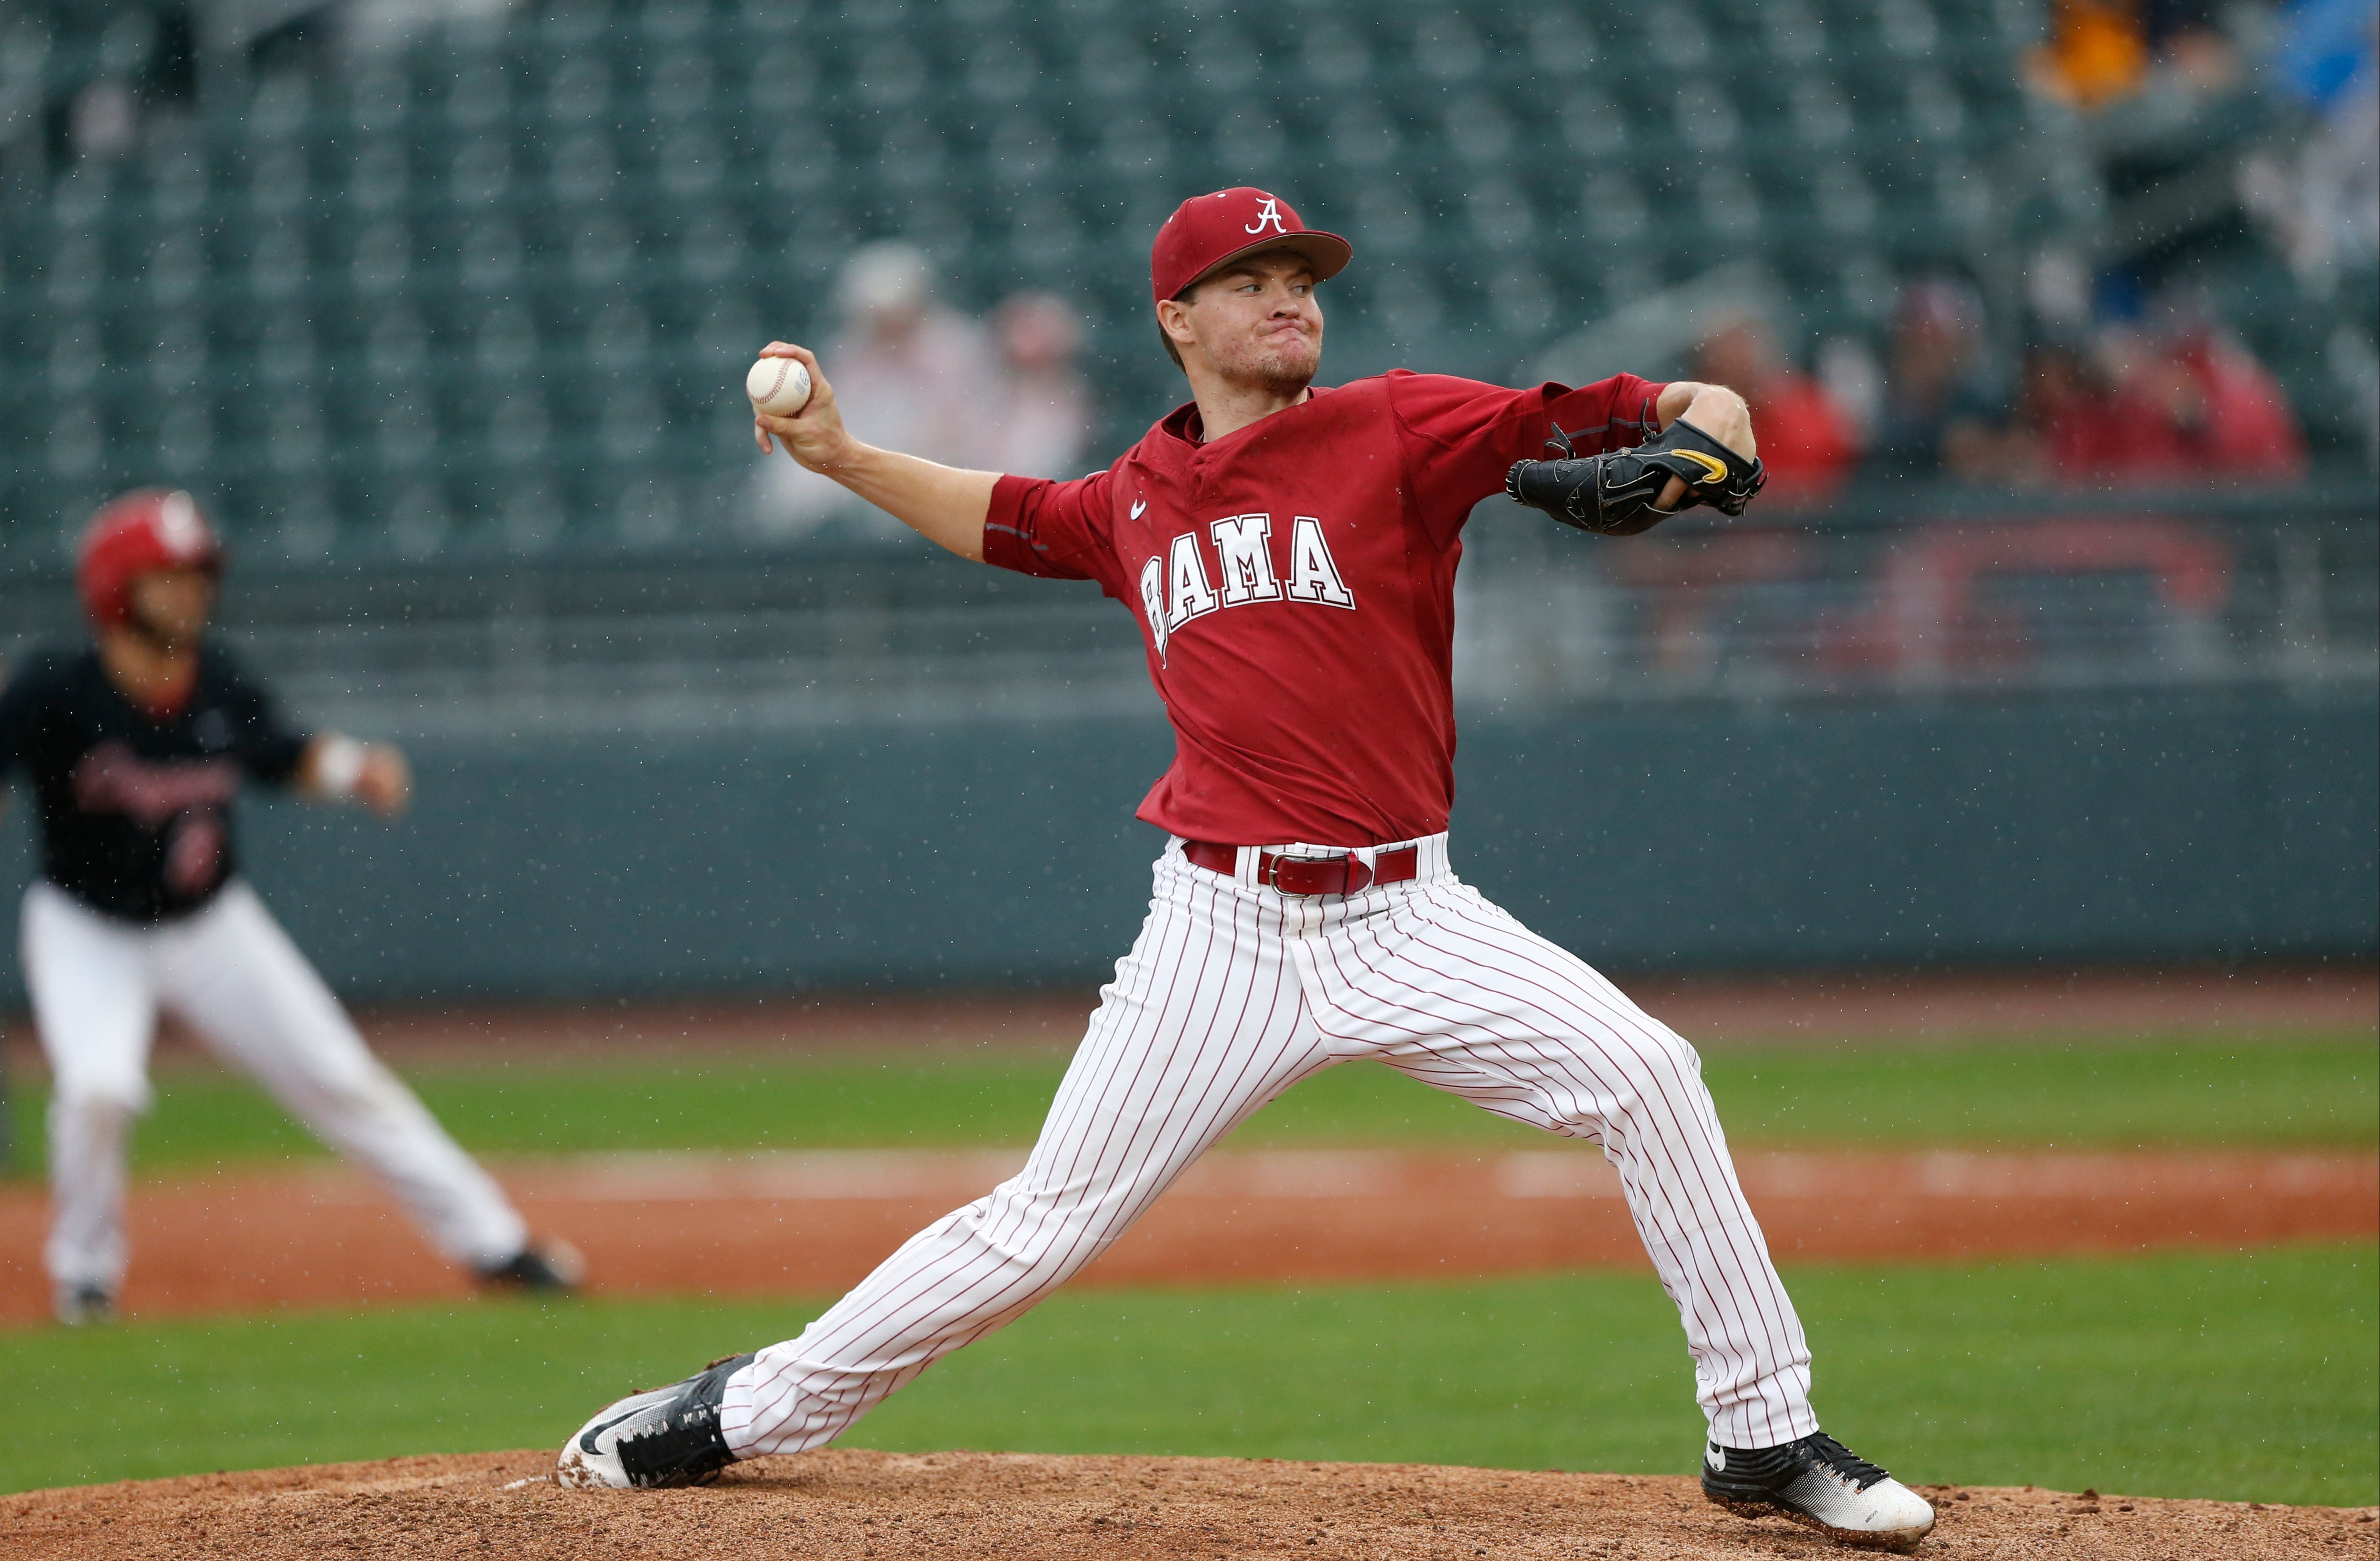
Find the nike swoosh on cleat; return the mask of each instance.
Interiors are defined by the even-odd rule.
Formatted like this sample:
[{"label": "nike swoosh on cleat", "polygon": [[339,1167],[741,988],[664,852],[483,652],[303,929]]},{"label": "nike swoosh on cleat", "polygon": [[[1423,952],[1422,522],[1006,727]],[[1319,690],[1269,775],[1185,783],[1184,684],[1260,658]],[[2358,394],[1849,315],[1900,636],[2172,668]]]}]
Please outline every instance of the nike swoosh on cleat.
[{"label": "nike swoosh on cleat", "polygon": [[600,1450],[595,1444],[595,1439],[604,1433],[636,1418],[642,1411],[641,1407],[616,1417],[589,1426],[579,1437],[579,1445],[585,1452],[600,1455]]},{"label": "nike swoosh on cleat", "polygon": [[1706,1462],[1715,1471],[1724,1472],[1726,1468],[1725,1453],[1715,1446],[1706,1445]]}]

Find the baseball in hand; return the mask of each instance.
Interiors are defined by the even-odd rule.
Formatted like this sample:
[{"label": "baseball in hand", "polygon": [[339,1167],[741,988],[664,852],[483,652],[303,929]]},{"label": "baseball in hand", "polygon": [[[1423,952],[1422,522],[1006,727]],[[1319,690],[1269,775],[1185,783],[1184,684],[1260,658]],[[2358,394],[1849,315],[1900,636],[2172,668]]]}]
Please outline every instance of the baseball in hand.
[{"label": "baseball in hand", "polygon": [[747,375],[747,393],[759,412],[779,417],[790,417],[801,411],[810,397],[812,386],[808,369],[796,358],[770,357],[758,359]]}]

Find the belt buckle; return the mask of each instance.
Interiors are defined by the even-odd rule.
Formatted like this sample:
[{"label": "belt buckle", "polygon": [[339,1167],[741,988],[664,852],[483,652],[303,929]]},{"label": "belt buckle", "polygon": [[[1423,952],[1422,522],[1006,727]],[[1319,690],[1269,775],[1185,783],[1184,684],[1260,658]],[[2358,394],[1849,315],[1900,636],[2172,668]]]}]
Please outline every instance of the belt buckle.
[{"label": "belt buckle", "polygon": [[[1360,892],[1371,887],[1377,877],[1376,869],[1354,853],[1350,852],[1336,859],[1342,869],[1342,886],[1337,892],[1346,896]],[[1330,857],[1300,857],[1281,853],[1269,853],[1271,859],[1263,875],[1263,882],[1278,893],[1305,893],[1283,888],[1278,880],[1282,865],[1290,863],[1326,863],[1334,860]],[[1363,876],[1360,883],[1354,879],[1355,869],[1362,869]],[[1321,890],[1317,893],[1329,893],[1334,891]]]}]

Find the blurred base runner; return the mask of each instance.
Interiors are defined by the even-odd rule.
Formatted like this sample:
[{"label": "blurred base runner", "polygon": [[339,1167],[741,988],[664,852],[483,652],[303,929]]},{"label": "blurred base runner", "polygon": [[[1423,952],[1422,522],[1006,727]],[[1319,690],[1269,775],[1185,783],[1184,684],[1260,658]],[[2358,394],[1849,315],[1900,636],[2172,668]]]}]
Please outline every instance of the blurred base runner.
[{"label": "blurred base runner", "polygon": [[37,1026],[54,1081],[48,1117],[54,1214],[44,1255],[61,1322],[93,1323],[112,1314],[129,1261],[124,1225],[126,1165],[131,1125],[151,1102],[147,1060],[160,1011],[176,1012],[221,1056],[243,1068],[322,1140],[379,1176],[440,1251],[486,1282],[546,1290],[572,1288],[579,1259],[561,1242],[536,1243],[503,1192],[368,1048],[334,997],[237,873],[230,810],[246,780],[396,813],[409,797],[409,773],[396,750],[332,733],[294,732],[240,666],[205,635],[224,551],[188,493],[151,490],[127,494],[94,515],[81,547],[77,580],[97,644],[34,652],[0,692],[0,780],[21,765],[32,783],[41,829],[42,870],[25,896],[19,944]]},{"label": "blurred base runner", "polygon": [[504,1269],[528,1247],[528,1230],[500,1188],[442,1129],[410,1090],[373,1056],[333,995],[249,886],[233,881],[193,914],[151,928],[108,919],[47,882],[31,885],[24,898],[19,943],[34,1015],[54,1079],[49,1120],[54,1218],[43,1258],[66,1312],[104,1305],[119,1289],[128,1259],[124,1226],[125,1168],[132,1123],[150,1103],[147,1059],[160,1010],[182,1017],[219,1057],[248,1072],[321,1141],[375,1173],[443,1254],[478,1273]]}]

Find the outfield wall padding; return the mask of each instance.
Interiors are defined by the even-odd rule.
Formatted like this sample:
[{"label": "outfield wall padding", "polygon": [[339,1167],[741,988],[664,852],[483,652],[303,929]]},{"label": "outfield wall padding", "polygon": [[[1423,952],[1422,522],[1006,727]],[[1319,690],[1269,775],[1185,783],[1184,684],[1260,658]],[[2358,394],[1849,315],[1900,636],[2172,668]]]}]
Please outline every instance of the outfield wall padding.
[{"label": "outfield wall padding", "polygon": [[[2367,693],[2309,700],[2265,692],[1608,710],[1464,721],[1454,841],[1456,868],[1544,934],[1612,970],[2368,957],[2380,946],[2380,708]],[[421,744],[419,806],[395,827],[273,798],[242,803],[249,875],[343,993],[377,999],[661,994],[709,990],[1096,982],[1132,942],[1160,837],[1130,813],[1171,751],[1160,722],[1088,720],[1032,724],[868,725],[686,738]],[[19,787],[0,869],[19,884],[28,861]],[[13,960],[3,998],[23,1000]]]}]

